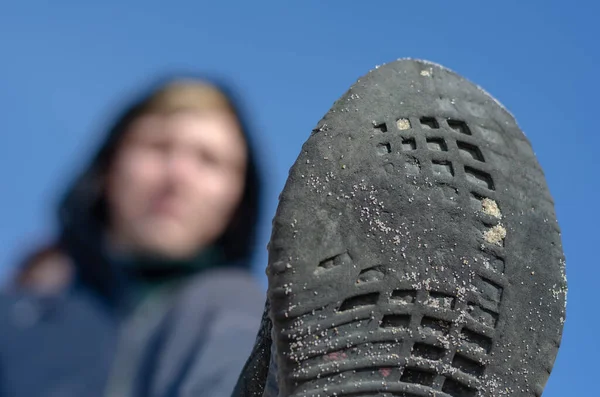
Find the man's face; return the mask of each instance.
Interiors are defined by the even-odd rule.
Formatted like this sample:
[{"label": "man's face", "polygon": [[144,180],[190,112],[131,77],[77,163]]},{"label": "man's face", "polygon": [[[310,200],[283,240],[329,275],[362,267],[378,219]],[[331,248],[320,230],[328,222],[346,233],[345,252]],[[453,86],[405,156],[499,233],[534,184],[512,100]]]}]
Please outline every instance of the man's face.
[{"label": "man's face", "polygon": [[224,112],[199,113],[190,111],[164,115],[143,115],[131,125],[115,157],[107,179],[107,196],[109,205],[111,241],[117,250],[183,259],[195,254],[198,250],[211,244],[223,233],[240,201],[243,193],[247,155],[239,125],[234,117]]}]

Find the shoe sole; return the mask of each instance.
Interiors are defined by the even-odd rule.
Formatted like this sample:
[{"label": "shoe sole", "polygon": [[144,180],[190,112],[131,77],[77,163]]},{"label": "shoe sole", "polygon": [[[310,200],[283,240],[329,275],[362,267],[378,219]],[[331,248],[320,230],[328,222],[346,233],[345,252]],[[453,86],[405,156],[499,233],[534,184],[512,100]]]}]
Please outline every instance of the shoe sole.
[{"label": "shoe sole", "polygon": [[267,273],[277,355],[279,387],[282,396],[432,396],[459,397],[492,396],[540,396],[551,371],[559,346],[565,317],[566,285],[564,257],[553,203],[542,172],[529,143],[510,113],[486,92],[450,70],[425,61],[399,60],[378,68],[365,75],[338,100],[314,130],[291,169],[274,218]]}]

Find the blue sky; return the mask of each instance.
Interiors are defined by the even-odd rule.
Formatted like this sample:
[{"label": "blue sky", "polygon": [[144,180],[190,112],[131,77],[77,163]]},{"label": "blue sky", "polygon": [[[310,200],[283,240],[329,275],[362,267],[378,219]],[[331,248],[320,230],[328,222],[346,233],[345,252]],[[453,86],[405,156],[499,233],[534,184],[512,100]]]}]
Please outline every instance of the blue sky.
[{"label": "blue sky", "polygon": [[592,1],[571,2],[506,0],[501,2],[461,1],[257,1],[113,1],[92,2],[56,0],[50,5],[40,1],[0,2],[0,193],[0,277],[6,277],[21,252],[48,237],[54,228],[53,207],[62,189],[95,146],[108,119],[122,99],[158,75],[179,70],[215,73],[225,76],[239,88],[252,114],[268,183],[256,273],[263,277],[270,223],[288,171],[312,128],[333,103],[356,79],[377,65],[402,57],[424,58],[441,63],[483,86],[511,110],[532,143],[554,196],[566,254],[569,286],[567,323],[559,356],[544,397],[588,395],[595,388],[600,319],[596,306],[600,261],[594,251],[600,242],[598,206],[600,177],[598,113],[600,82],[596,66],[600,60],[598,5]]}]

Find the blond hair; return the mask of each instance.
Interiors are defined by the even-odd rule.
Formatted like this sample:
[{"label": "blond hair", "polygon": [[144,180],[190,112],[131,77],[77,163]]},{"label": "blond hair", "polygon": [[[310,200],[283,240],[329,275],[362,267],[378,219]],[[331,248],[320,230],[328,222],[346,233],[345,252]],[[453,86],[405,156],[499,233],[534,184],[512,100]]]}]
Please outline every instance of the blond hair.
[{"label": "blond hair", "polygon": [[180,80],[168,84],[153,93],[141,106],[141,114],[156,113],[175,113],[181,111],[214,112],[226,112],[236,116],[233,106],[227,96],[217,88],[207,83],[191,80]]}]

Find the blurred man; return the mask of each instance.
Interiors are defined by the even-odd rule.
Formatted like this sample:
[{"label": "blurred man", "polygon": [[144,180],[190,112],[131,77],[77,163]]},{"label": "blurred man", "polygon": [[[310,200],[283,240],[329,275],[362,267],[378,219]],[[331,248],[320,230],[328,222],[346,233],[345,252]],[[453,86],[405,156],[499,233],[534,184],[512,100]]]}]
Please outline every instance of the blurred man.
[{"label": "blurred man", "polygon": [[229,396],[255,339],[265,295],[249,271],[259,205],[259,179],[246,129],[231,95],[217,85],[202,80],[176,79],[161,85],[127,109],[114,125],[96,156],[68,191],[59,207],[60,233],[57,243],[29,257],[21,268],[12,292],[0,301],[4,317],[0,331],[0,395],[5,396]]}]

